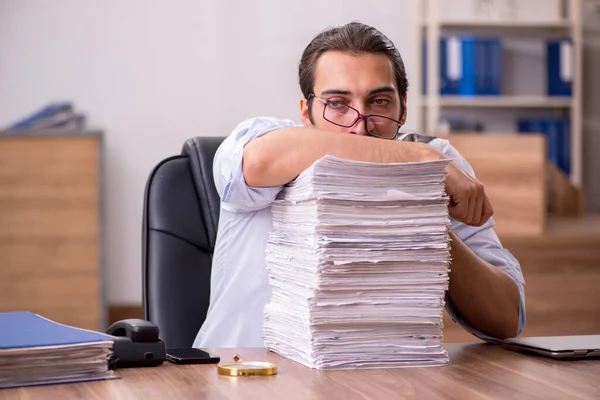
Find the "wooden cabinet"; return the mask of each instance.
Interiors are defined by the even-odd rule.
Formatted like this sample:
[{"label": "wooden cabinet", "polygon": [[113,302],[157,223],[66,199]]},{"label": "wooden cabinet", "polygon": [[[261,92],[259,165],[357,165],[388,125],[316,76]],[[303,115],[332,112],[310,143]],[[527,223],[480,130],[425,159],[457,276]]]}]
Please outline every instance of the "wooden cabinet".
[{"label": "wooden cabinet", "polygon": [[494,134],[488,133],[484,135],[478,134],[452,134],[446,138],[471,165],[478,180],[483,184],[493,206],[494,212],[495,229],[499,236],[505,237],[540,236],[545,232],[547,207],[546,168],[546,144],[543,135]]},{"label": "wooden cabinet", "polygon": [[100,329],[103,325],[103,317],[100,254],[101,223],[100,214],[100,169],[101,137],[100,133],[85,133],[65,135],[50,133],[41,133],[35,136],[0,136],[0,311],[29,310],[58,322],[90,329]]}]

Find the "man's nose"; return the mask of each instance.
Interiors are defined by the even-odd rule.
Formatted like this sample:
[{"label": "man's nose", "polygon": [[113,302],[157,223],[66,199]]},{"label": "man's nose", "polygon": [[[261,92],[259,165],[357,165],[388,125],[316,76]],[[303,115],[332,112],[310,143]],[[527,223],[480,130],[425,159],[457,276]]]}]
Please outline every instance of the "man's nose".
[{"label": "man's nose", "polygon": [[368,135],[366,127],[366,121],[362,118],[358,118],[358,119],[355,124],[351,127],[351,133],[364,136]]}]

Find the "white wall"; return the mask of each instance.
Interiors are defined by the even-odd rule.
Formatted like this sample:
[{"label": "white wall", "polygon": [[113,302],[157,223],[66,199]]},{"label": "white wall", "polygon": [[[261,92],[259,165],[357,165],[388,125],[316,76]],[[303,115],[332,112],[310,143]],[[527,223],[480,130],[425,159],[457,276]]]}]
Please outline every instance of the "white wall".
[{"label": "white wall", "polygon": [[[380,0],[376,2],[361,0],[171,0],[0,0],[0,128],[53,100],[70,100],[87,113],[93,126],[105,131],[106,226],[107,296],[109,303],[141,303],[141,219],[144,185],[149,172],[161,159],[179,152],[182,144],[189,137],[205,135],[226,135],[244,118],[261,115],[290,118],[299,122],[298,109],[300,94],[297,83],[297,64],[302,50],[314,35],[331,25],[356,20],[376,26],[391,38],[404,56],[410,76],[415,67],[413,0]],[[408,128],[414,127],[409,118]]]}]

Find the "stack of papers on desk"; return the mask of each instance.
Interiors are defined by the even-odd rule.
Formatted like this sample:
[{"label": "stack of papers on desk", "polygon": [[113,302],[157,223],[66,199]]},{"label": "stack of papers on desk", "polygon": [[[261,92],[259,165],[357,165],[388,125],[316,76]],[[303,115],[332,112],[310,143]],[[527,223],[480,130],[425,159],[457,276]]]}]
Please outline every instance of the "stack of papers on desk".
[{"label": "stack of papers on desk", "polygon": [[273,227],[267,244],[266,259],[270,283],[273,290],[271,301],[265,308],[264,339],[266,348],[312,368],[325,369],[331,368],[390,367],[440,365],[448,363],[447,353],[442,346],[442,314],[445,292],[448,286],[449,250],[447,197],[444,192],[447,160],[418,163],[380,164],[357,162],[326,156],[315,163],[282,191],[272,207]]},{"label": "stack of papers on desk", "polygon": [[86,381],[102,379],[117,378],[108,368],[108,358],[112,353],[112,340],[110,336],[59,324],[29,312],[0,313],[0,388],[59,383]]}]

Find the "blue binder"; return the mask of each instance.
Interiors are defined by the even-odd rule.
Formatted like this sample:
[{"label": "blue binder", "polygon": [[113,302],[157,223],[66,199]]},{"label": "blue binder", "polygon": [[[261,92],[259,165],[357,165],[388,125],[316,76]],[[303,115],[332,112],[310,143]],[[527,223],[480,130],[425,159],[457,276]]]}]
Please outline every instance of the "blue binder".
[{"label": "blue binder", "polygon": [[463,37],[462,42],[462,50],[463,78],[460,85],[460,94],[469,96],[472,95],[500,95],[501,91],[502,75],[502,48],[500,39],[488,38],[483,38]]},{"label": "blue binder", "polygon": [[[455,37],[448,36],[440,38],[439,50],[440,60],[439,70],[440,74],[440,95],[462,95],[466,96],[483,95],[500,95],[502,82],[502,47],[501,40],[494,38],[481,39],[469,36]],[[422,45],[422,89],[423,93],[427,93],[427,42],[424,38]],[[459,77],[451,77],[449,73],[451,65],[460,64]],[[455,49],[449,46],[449,40],[458,40],[460,45]]]},{"label": "blue binder", "polygon": [[551,41],[547,43],[547,92],[549,96],[572,96],[572,71],[569,65],[572,61],[570,54],[566,54],[572,46],[571,39],[566,39],[557,41]]},{"label": "blue binder", "polygon": [[[448,75],[448,64],[450,61],[448,51],[448,38],[442,37],[439,44],[440,58],[440,63],[439,67],[440,75],[440,94],[446,95],[459,94],[459,80],[451,80]],[[422,90],[423,94],[427,94],[427,65],[428,61],[427,54],[427,42],[425,38],[422,43]]]},{"label": "blue binder", "polygon": [[440,94],[445,95],[455,95],[459,93],[460,79],[456,79],[450,76],[449,71],[450,69],[449,64],[455,62],[452,57],[460,57],[460,54],[451,54],[448,43],[449,38],[440,38]]},{"label": "blue binder", "polygon": [[497,96],[501,94],[502,78],[502,64],[503,60],[502,55],[502,42],[498,39],[484,39],[485,63],[484,68],[487,73],[486,75],[487,79],[486,84],[480,94],[493,95]]},{"label": "blue binder", "polygon": [[484,80],[478,65],[478,50],[482,50],[476,39],[472,37],[463,37],[461,41],[462,49],[462,77],[459,86],[459,94],[467,96],[478,94],[478,83],[480,83],[479,78],[481,78],[481,83]]},{"label": "blue binder", "polygon": [[568,175],[571,169],[570,140],[570,120],[567,118],[535,118],[531,119],[522,119],[518,121],[518,131],[521,133],[541,133],[545,135],[547,144],[547,159]]},{"label": "blue binder", "polygon": [[51,103],[19,121],[8,126],[6,130],[26,130],[34,125],[38,122],[46,118],[48,118],[58,113],[74,109],[73,106],[70,102],[58,102],[56,103]]},{"label": "blue binder", "polygon": [[559,166],[568,176],[571,171],[571,151],[570,118],[563,118],[557,121],[558,128],[560,132],[559,137],[560,142],[559,146],[561,150],[559,154]]}]

